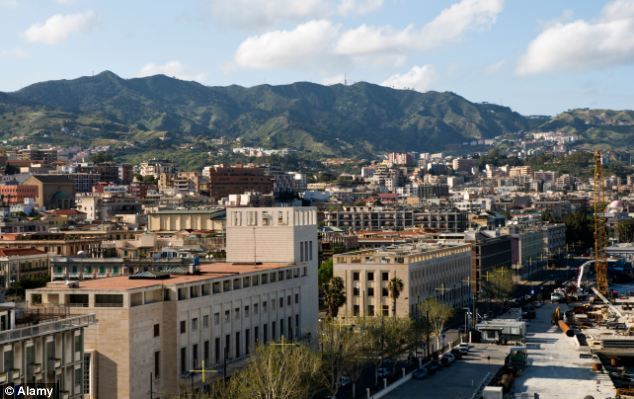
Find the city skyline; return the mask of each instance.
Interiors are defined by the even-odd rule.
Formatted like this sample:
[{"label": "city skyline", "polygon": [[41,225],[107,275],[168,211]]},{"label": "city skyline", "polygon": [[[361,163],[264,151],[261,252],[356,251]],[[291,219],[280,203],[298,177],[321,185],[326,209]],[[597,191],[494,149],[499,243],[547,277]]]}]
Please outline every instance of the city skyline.
[{"label": "city skyline", "polygon": [[631,109],[634,103],[626,94],[634,83],[629,78],[634,58],[634,45],[627,40],[634,32],[634,2],[628,0],[524,3],[495,0],[436,1],[421,5],[412,1],[386,0],[280,1],[263,3],[249,0],[234,2],[195,1],[179,3],[136,2],[132,4],[113,2],[107,4],[86,0],[60,0],[41,3],[17,0],[1,0],[0,5],[0,70],[0,91],[13,91],[39,81],[74,78],[108,70],[127,78],[161,73],[211,86],[236,84],[247,86],[305,81],[327,84],[366,81],[392,87],[455,92],[473,101],[485,101],[507,105],[524,114],[553,114],[576,107]]}]

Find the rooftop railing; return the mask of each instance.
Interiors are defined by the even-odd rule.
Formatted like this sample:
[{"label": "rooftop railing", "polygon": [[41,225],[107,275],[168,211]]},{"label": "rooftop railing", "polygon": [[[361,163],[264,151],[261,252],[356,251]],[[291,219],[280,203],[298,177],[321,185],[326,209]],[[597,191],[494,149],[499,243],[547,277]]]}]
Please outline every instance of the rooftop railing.
[{"label": "rooftop railing", "polygon": [[86,314],[88,315],[73,316],[65,318],[21,328],[0,332],[0,344],[27,339],[35,337],[78,328],[86,327],[97,322],[95,314]]}]

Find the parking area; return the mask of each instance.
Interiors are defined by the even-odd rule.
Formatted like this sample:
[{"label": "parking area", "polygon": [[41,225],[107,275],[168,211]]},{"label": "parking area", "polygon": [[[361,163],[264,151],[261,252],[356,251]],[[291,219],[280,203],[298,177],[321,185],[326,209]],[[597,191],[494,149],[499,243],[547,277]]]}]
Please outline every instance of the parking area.
[{"label": "parking area", "polygon": [[509,346],[504,346],[481,344],[473,344],[469,354],[458,360],[448,367],[443,368],[432,375],[422,380],[410,380],[384,397],[394,399],[424,398],[435,399],[439,398],[456,399],[469,399],[489,372],[494,375],[503,364],[505,357],[509,350]]}]

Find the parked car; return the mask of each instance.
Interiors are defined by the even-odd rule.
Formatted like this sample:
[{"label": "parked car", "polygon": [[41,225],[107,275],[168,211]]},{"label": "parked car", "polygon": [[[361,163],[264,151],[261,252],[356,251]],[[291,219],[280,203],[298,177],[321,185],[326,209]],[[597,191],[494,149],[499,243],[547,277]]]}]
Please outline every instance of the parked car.
[{"label": "parked car", "polygon": [[415,379],[420,380],[425,378],[429,375],[429,371],[427,367],[421,367],[414,371],[413,375],[412,373],[412,378]]},{"label": "parked car", "polygon": [[468,343],[464,342],[461,342],[457,347],[460,351],[463,354],[467,354],[469,351],[470,347]]},{"label": "parked car", "polygon": [[457,346],[450,351],[451,354],[455,356],[456,360],[458,360],[462,359],[463,355],[464,355]]},{"label": "parked car", "polygon": [[451,364],[456,360],[456,357],[450,352],[446,352],[448,353],[445,353],[441,356],[440,361],[443,366],[447,367]]}]

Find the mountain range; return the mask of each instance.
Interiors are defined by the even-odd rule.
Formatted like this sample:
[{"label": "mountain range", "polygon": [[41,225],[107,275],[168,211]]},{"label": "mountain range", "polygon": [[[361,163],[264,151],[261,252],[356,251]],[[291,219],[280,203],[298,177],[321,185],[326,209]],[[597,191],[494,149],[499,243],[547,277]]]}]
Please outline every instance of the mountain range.
[{"label": "mountain range", "polygon": [[269,148],[289,148],[321,155],[364,155],[389,150],[441,150],[470,140],[490,138],[507,133],[536,130],[562,130],[577,135],[582,142],[634,145],[634,111],[576,109],[551,117],[526,117],[506,107],[487,103],[473,103],[454,93],[446,92],[399,90],[363,82],[347,85],[340,84],[328,86],[305,82],[274,86],[260,85],[248,88],[240,86],[213,87],[160,75],[142,78],[124,79],[108,71],[93,76],[37,83],[14,92],[0,94],[0,138],[17,142],[92,145],[132,146],[148,148],[161,148],[190,143],[202,143],[214,138],[240,139],[244,145],[257,145]]}]

